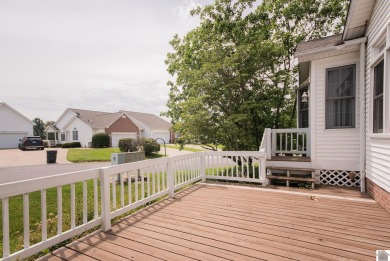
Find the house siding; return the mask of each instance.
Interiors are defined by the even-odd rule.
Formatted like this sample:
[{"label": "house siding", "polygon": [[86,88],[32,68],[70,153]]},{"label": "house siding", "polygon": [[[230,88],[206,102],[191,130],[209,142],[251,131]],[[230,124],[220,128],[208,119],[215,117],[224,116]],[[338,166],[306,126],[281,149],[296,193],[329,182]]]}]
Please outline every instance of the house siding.
[{"label": "house siding", "polygon": [[[360,171],[360,152],[359,123],[360,125],[359,116],[360,116],[359,109],[359,52],[353,52],[347,53],[343,52],[334,52],[329,55],[336,55],[331,57],[316,59],[312,61],[311,68],[311,79],[313,79],[310,86],[310,126],[312,130],[312,153],[313,167],[317,169],[326,169],[341,170]],[[355,114],[355,127],[342,129],[326,129],[325,124],[325,111],[326,69],[352,64],[356,65]]]},{"label": "house siding", "polygon": [[[93,141],[92,140],[93,131],[91,127],[78,118],[75,118],[66,128],[61,131],[69,132],[68,142],[80,142],[82,147],[87,147],[89,146],[89,142]],[[78,132],[78,140],[73,140],[73,134],[72,132],[75,128]]]},{"label": "house siding", "polygon": [[27,135],[32,135],[33,133],[33,125],[32,121],[28,121],[23,117],[11,110],[6,106],[4,105],[0,105],[0,132],[20,132],[27,133]]},{"label": "house siding", "polygon": [[[139,128],[137,126],[133,121],[126,117],[124,118],[120,117],[119,119],[114,122],[111,126],[104,131],[111,136],[113,132],[130,133],[136,133],[138,137],[140,134]],[[112,139],[110,139],[110,146],[112,146],[111,141],[112,143]]]},{"label": "house siding", "polygon": [[[373,118],[372,111],[372,67],[376,60],[373,47],[378,39],[386,29],[386,28],[390,21],[390,1],[386,0],[377,0],[374,7],[367,31],[367,39],[368,37],[366,60],[365,85],[366,89],[366,125],[366,173],[368,190],[373,196],[386,193],[390,194],[390,134],[386,137],[379,135],[372,134],[372,122]],[[387,97],[390,89],[389,83],[387,83],[387,87],[385,83],[385,91],[387,91]],[[381,187],[376,189],[377,193],[373,193],[375,185]],[[387,57],[388,61],[390,58],[388,55]],[[381,192],[383,188],[385,192]],[[390,199],[389,195],[386,199]],[[386,210],[390,210],[388,206]]]}]

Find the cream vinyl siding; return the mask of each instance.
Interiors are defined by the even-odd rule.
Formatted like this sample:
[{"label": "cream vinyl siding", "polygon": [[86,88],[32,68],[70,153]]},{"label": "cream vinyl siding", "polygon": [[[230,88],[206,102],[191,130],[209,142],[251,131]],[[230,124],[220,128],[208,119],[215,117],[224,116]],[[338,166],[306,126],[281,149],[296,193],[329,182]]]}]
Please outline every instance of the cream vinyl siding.
[{"label": "cream vinyl siding", "polygon": [[[359,116],[359,81],[358,77],[359,71],[359,51],[346,54],[339,54],[336,56],[313,60],[311,67],[311,77],[312,81],[310,87],[310,128],[312,128],[312,149],[313,167],[321,169],[346,170],[360,170],[359,159],[360,155]],[[355,70],[355,128],[326,129],[325,114],[326,82],[326,70],[330,68],[334,68],[348,65],[356,65]]]},{"label": "cream vinyl siding", "polygon": [[[385,127],[384,134],[372,134],[373,130],[373,126],[372,122],[373,118],[372,86],[373,76],[373,67],[376,60],[374,49],[376,43],[380,36],[386,33],[386,28],[390,21],[390,1],[386,0],[377,0],[373,10],[367,31],[368,45],[367,43],[366,65],[366,80],[365,84],[366,90],[366,168],[366,177],[390,193],[390,130]],[[390,83],[388,82],[384,84],[385,95],[389,97],[390,87]],[[389,68],[387,67],[385,74],[389,74]],[[390,56],[388,55],[386,60],[389,60]],[[389,99],[387,101],[389,104]]]}]

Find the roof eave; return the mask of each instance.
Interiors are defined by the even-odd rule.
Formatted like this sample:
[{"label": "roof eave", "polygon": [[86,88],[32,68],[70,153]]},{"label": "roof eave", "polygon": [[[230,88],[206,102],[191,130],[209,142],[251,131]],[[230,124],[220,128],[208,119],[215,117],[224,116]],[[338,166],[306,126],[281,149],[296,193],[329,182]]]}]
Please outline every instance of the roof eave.
[{"label": "roof eave", "polygon": [[367,38],[365,37],[360,37],[362,38],[353,39],[355,40],[345,41],[343,44],[339,45],[325,47],[313,49],[303,52],[295,53],[295,58],[296,58],[300,59],[305,57],[319,54],[324,53],[331,51],[338,51],[350,48],[355,46],[356,45],[363,43],[367,41]]}]

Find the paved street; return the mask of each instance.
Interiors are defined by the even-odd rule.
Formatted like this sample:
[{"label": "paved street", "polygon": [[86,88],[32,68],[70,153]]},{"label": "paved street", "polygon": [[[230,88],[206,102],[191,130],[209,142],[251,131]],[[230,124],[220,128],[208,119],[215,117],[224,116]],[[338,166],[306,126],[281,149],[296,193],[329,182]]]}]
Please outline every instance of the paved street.
[{"label": "paved street", "polygon": [[[46,150],[51,150],[51,149],[28,151],[21,151],[17,149],[10,149],[8,150],[0,150],[0,184],[18,181],[20,180],[31,179],[48,176],[61,174],[78,171],[89,169],[98,168],[111,165],[110,162],[80,163],[71,163],[66,160],[67,149],[57,149],[57,164],[46,164]],[[176,149],[167,148],[167,155],[170,156],[182,155],[192,153],[188,151],[180,151]],[[164,149],[162,146],[160,153],[164,155]]]}]

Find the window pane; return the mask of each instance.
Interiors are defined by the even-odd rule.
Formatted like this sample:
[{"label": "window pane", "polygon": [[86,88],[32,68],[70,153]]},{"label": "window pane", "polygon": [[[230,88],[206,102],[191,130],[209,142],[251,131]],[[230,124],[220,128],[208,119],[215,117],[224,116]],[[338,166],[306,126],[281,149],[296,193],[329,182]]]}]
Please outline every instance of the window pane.
[{"label": "window pane", "polygon": [[354,67],[350,66],[352,67],[346,67],[328,70],[328,75],[327,84],[328,82],[327,91],[327,98],[333,98],[349,96],[354,96]]},{"label": "window pane", "polygon": [[374,69],[374,87],[375,91],[374,96],[377,96],[383,93],[384,74],[384,61],[382,60]]},{"label": "window pane", "polygon": [[327,70],[326,103],[325,107],[326,115],[326,128],[341,128],[354,127],[355,123],[355,78],[354,80],[355,72],[355,65],[343,67],[330,69]]},{"label": "window pane", "polygon": [[383,96],[380,97],[375,99],[374,102],[374,131],[375,133],[379,133],[383,132]]},{"label": "window pane", "polygon": [[326,126],[327,128],[350,127],[354,127],[355,107],[355,98],[347,98],[345,99],[332,99],[326,101]]}]

